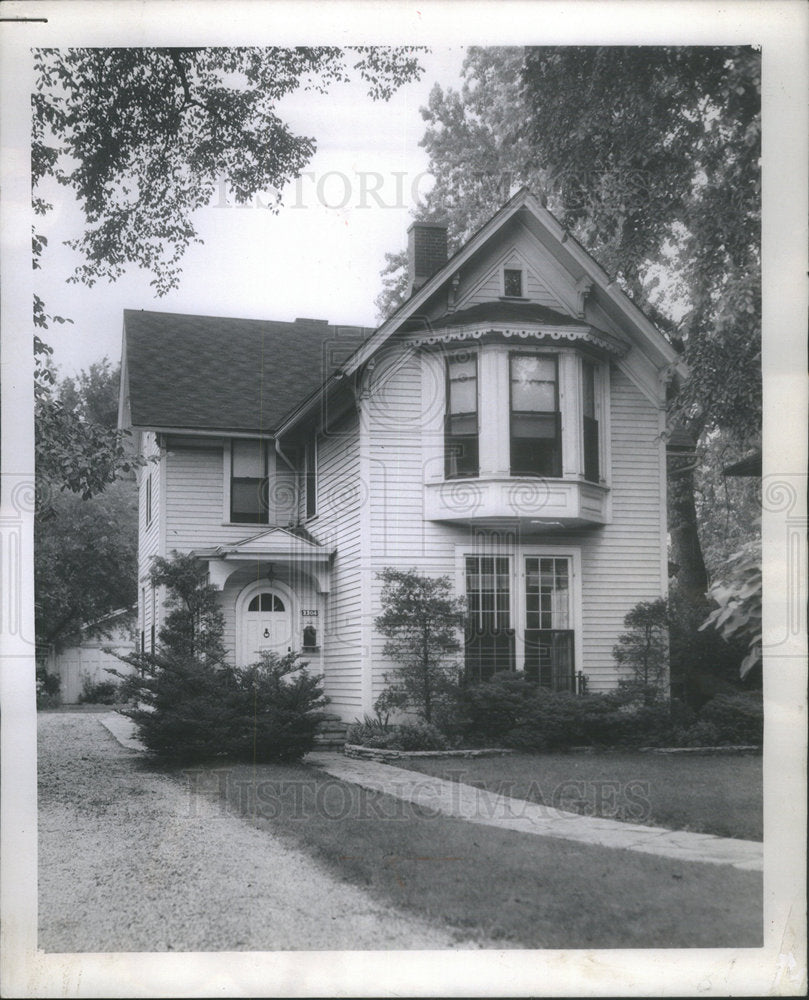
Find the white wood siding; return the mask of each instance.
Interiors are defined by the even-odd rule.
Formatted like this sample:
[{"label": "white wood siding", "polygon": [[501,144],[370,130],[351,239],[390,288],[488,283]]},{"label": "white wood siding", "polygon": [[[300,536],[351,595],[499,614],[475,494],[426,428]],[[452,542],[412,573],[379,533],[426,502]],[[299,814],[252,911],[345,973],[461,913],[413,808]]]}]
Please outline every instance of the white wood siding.
[{"label": "white wood siding", "polygon": [[[138,548],[138,629],[143,631],[146,645],[149,649],[150,630],[154,623],[156,631],[159,626],[159,611],[157,621],[153,621],[152,587],[148,579],[154,556],[164,555],[162,547],[162,537],[163,527],[162,514],[165,495],[165,463],[158,446],[156,434],[147,431],[142,438],[142,454],[148,462],[138,470],[138,517],[139,521]],[[147,494],[151,478],[151,520],[147,523]]]},{"label": "white wood siding", "polygon": [[331,701],[329,708],[350,722],[361,715],[362,661],[362,624],[360,612],[362,597],[360,509],[367,501],[367,484],[361,482],[359,464],[359,422],[355,415],[340,423],[339,429],[318,437],[317,516],[306,523],[307,530],[325,547],[336,550],[331,577],[331,591],[326,601],[326,615],[322,627],[322,640],[325,664],[325,690]]},{"label": "white wood siding", "polygon": [[511,224],[497,236],[485,258],[466,265],[459,283],[457,308],[462,309],[487,301],[498,301],[503,294],[502,271],[504,267],[519,267],[524,269],[523,297],[561,312],[571,312],[576,299],[574,283],[569,275],[523,226]]},{"label": "white wood siding", "polygon": [[[532,545],[550,544],[580,548],[582,566],[582,663],[575,665],[589,676],[591,690],[606,690],[618,682],[612,650],[623,627],[623,617],[636,602],[661,596],[661,560],[665,559],[665,538],[661,538],[661,463],[665,460],[658,436],[658,410],[623,373],[613,368],[611,374],[612,492],[613,524],[563,534],[517,532],[517,571],[521,572],[520,541]],[[424,407],[419,359],[412,358],[400,367],[384,362],[377,366],[376,390],[367,406],[371,423],[371,549],[374,574],[385,566],[414,567],[424,574],[455,576],[455,544],[468,544],[475,551],[474,531],[467,527],[423,520],[423,462],[421,429]],[[373,633],[373,689],[375,698],[384,686],[384,674],[395,667],[381,656],[382,638]],[[380,583],[372,578],[372,617],[379,613]],[[480,419],[492,419],[495,415],[483,413]]]}]

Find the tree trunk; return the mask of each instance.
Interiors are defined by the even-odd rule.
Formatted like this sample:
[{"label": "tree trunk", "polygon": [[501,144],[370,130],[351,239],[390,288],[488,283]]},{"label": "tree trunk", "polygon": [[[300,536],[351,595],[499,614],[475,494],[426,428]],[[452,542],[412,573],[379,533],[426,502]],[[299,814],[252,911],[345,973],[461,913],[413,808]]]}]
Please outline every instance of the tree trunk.
[{"label": "tree trunk", "polygon": [[669,529],[671,540],[671,559],[677,565],[676,577],[679,589],[690,601],[701,602],[709,585],[697,527],[697,520],[694,496],[695,486],[693,457],[688,455],[671,455],[668,460],[668,499]]}]

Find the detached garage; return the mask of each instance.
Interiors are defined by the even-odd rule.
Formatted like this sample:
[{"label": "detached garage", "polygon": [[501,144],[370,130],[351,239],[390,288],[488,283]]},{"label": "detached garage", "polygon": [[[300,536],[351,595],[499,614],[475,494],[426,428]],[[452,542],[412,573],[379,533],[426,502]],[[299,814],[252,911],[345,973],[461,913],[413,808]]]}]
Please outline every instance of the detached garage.
[{"label": "detached garage", "polygon": [[60,693],[62,704],[78,704],[85,683],[92,684],[116,680],[106,670],[115,669],[126,674],[133,669],[127,664],[122,662],[110,649],[122,655],[136,651],[134,625],[134,609],[123,609],[107,617],[103,623],[108,630],[108,637],[83,638],[77,644],[66,647],[58,652],[51,647],[47,662],[47,672],[60,678]]}]

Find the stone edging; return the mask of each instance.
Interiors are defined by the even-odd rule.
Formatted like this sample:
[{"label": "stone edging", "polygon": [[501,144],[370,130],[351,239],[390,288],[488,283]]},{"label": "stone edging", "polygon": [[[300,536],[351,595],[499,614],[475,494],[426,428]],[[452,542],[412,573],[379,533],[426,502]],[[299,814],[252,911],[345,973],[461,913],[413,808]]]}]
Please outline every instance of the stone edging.
[{"label": "stone edging", "polygon": [[[382,761],[399,759],[446,758],[470,758],[492,756],[504,756],[516,753],[516,750],[495,748],[449,750],[443,751],[406,751],[383,748],[373,748],[346,743],[343,748],[344,755],[352,758]],[[649,747],[634,748],[639,753],[671,754],[729,754],[760,753],[763,747],[756,745],[732,745],[726,746],[687,747],[681,748]],[[568,752],[597,753],[606,751],[590,747],[574,747]],[[607,752],[631,751],[633,748],[607,748]]]},{"label": "stone edging", "polygon": [[760,745],[730,745],[728,746],[715,746],[668,748],[644,747],[638,748],[638,752],[647,753],[670,754],[696,753],[705,754],[727,754],[740,753],[761,752],[762,748]]},{"label": "stone edging", "polygon": [[407,751],[383,748],[373,748],[350,744],[345,744],[343,748],[344,755],[354,758],[382,761],[397,759],[422,758],[450,758],[455,757],[466,758],[509,755],[516,751],[508,749],[469,749],[438,751]]}]

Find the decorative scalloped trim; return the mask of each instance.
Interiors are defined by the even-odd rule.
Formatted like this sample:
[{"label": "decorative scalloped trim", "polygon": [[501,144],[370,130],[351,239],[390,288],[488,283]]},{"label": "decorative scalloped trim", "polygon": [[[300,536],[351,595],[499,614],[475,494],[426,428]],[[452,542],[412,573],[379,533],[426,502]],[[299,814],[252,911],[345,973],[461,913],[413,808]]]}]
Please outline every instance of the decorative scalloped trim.
[{"label": "decorative scalloped trim", "polygon": [[478,340],[488,334],[497,334],[506,338],[568,340],[572,342],[582,341],[593,345],[616,357],[623,357],[629,349],[613,341],[597,335],[591,328],[575,327],[542,327],[538,329],[524,329],[505,327],[496,327],[487,325],[482,327],[462,327],[427,336],[422,335],[413,339],[412,343],[422,346],[468,340]]}]

